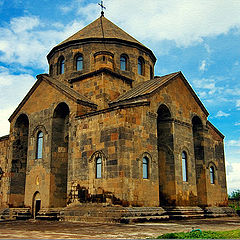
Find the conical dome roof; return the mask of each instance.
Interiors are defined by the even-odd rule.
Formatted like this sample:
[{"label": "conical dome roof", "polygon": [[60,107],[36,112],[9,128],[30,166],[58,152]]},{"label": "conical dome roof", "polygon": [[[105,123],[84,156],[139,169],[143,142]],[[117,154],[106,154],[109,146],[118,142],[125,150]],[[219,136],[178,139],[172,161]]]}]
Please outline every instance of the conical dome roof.
[{"label": "conical dome roof", "polygon": [[149,53],[156,62],[156,58],[150,49],[145,46],[130,35],[113,23],[109,20],[103,16],[102,16],[97,19],[82,29],[65,40],[53,48],[50,52],[47,57],[49,59],[54,52],[63,47],[80,42],[99,41],[105,41],[105,43],[108,41],[114,41],[123,42],[137,46],[143,49]]},{"label": "conical dome roof", "polygon": [[102,16],[101,16],[93,22],[88,25],[70,37],[59,44],[58,45],[58,46],[71,41],[95,38],[99,38],[118,39],[123,40],[134,43],[144,46],[144,45],[131,36],[116,25],[106,18]]}]

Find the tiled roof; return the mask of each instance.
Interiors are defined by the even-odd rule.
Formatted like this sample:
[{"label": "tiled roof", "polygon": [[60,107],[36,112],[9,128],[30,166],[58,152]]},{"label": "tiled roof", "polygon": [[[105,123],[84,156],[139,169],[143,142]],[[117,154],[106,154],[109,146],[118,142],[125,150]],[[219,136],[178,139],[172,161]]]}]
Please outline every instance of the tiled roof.
[{"label": "tiled roof", "polygon": [[104,17],[100,17],[93,22],[88,25],[84,28],[65,40],[59,44],[57,46],[61,45],[65,43],[77,40],[80,40],[92,38],[102,38],[119,39],[135,43],[145,47],[145,46],[138,41],[120,28],[111,22],[111,21]]},{"label": "tiled roof", "polygon": [[163,87],[167,84],[172,80],[174,80],[177,76],[181,77],[181,78],[188,89],[200,107],[206,115],[206,116],[210,115],[190,85],[181,72],[176,72],[164,76],[158,77],[156,77],[153,79],[140,83],[135,87],[131,89],[125,93],[121,95],[116,99],[109,103],[110,106],[118,106],[130,103],[138,102],[139,100],[141,101],[142,99],[147,97],[156,90],[161,87]]},{"label": "tiled roof", "polygon": [[170,74],[160,77],[156,77],[153,79],[140,83],[135,87],[131,89],[127,92],[121,95],[115,100],[110,103],[111,104],[113,104],[129,100],[142,96],[146,95],[151,93],[157,89],[162,85],[171,79],[179,74],[179,72],[177,72],[175,73]]}]

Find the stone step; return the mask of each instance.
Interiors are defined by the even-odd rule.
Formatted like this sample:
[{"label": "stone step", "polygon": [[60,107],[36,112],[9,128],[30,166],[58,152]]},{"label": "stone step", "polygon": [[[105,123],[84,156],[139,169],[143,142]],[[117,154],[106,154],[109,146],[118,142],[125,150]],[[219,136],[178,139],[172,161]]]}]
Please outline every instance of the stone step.
[{"label": "stone step", "polygon": [[150,215],[152,216],[145,215],[147,216],[143,216],[137,217],[139,216],[129,217],[122,217],[120,220],[121,223],[129,223],[146,222],[153,222],[159,220],[165,220],[169,219],[169,216],[167,215],[158,216]]},{"label": "stone step", "polygon": [[42,208],[38,213],[35,218],[35,219],[40,220],[59,220],[60,218],[60,213],[62,210],[62,208]]},{"label": "stone step", "polygon": [[165,219],[167,219],[166,212],[163,208],[159,207],[150,208],[146,207],[130,207],[112,206],[92,205],[78,205],[80,206],[66,207],[60,214],[60,219],[68,221],[79,221],[88,222],[86,221],[103,222],[105,221],[110,222],[123,222],[127,223],[129,222],[146,221]]},{"label": "stone step", "polygon": [[214,207],[205,207],[204,210],[205,217],[222,217],[233,216],[237,216],[237,215],[236,211],[232,208],[228,207],[218,207],[212,206]]},{"label": "stone step", "polygon": [[184,206],[175,206],[177,207],[171,206],[166,206],[168,207],[164,207],[164,208],[169,216],[170,219],[178,219],[195,218],[204,218],[204,211],[200,207]]},{"label": "stone step", "polygon": [[191,218],[193,219],[196,218],[194,219],[199,218],[204,218],[204,214],[195,214],[187,215],[181,214],[183,215],[177,214],[179,215],[169,215],[169,219],[186,219]]},{"label": "stone step", "polygon": [[31,218],[31,215],[30,208],[5,208],[7,209],[2,209],[0,212],[0,218],[4,220],[26,220]]}]

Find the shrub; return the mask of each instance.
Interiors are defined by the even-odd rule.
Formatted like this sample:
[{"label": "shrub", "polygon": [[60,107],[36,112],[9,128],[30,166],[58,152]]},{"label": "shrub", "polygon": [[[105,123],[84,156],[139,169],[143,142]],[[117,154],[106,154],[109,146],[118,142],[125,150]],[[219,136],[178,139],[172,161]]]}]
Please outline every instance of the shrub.
[{"label": "shrub", "polygon": [[234,230],[230,231],[216,231],[218,232],[212,231],[201,231],[203,232],[197,231],[186,232],[173,233],[169,233],[161,235],[156,238],[161,239],[239,239],[240,237],[240,230]]}]

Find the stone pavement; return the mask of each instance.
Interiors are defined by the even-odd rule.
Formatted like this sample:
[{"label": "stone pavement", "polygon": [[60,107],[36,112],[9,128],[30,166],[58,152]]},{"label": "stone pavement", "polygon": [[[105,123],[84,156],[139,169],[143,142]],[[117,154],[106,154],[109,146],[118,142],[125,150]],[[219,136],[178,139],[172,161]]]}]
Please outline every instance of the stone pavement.
[{"label": "stone pavement", "polygon": [[23,238],[28,239],[104,239],[126,239],[153,238],[164,233],[172,232],[189,231],[195,228],[199,228],[203,230],[227,230],[240,229],[240,217],[229,217],[225,218],[217,218],[199,219],[177,220],[165,221],[154,223],[119,224],[84,223],[70,222],[44,221],[37,221],[33,220],[23,221],[16,221],[0,222],[0,239],[19,239]]}]

